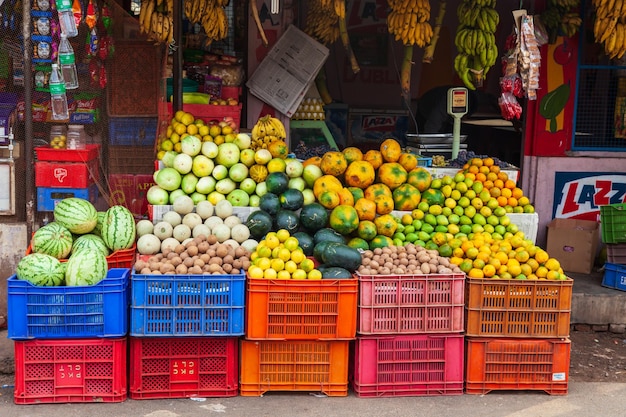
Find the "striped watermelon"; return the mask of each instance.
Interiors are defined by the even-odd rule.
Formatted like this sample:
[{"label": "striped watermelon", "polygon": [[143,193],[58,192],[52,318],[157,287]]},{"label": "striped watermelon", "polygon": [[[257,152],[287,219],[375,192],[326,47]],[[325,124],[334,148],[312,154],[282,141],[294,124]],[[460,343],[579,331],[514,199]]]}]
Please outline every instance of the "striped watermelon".
[{"label": "striped watermelon", "polygon": [[25,280],[36,286],[59,286],[64,284],[64,269],[61,262],[56,258],[47,254],[37,253],[32,253],[22,258],[19,262],[16,268],[16,275],[18,279]]},{"label": "striped watermelon", "polygon": [[68,257],[73,245],[73,237],[70,231],[58,222],[51,222],[37,230],[33,235],[31,242],[31,248],[34,253],[42,253],[50,255],[58,259],[63,259]]},{"label": "striped watermelon", "polygon": [[61,200],[54,208],[54,216],[55,220],[75,234],[85,234],[91,232],[95,227],[97,223],[97,211],[91,202],[80,198],[72,197]]},{"label": "striped watermelon", "polygon": [[102,238],[94,234],[85,234],[79,236],[74,242],[71,249],[71,253],[73,254],[81,250],[86,248],[95,249],[101,251],[105,256],[109,256],[109,249],[105,243]]},{"label": "striped watermelon", "polygon": [[67,286],[82,286],[95,285],[105,278],[107,273],[108,267],[106,258],[103,253],[98,250],[92,249],[83,249],[72,255],[69,259],[66,266],[65,279]]},{"label": "striped watermelon", "polygon": [[103,220],[101,236],[108,248],[114,251],[124,249],[128,249],[132,247],[135,241],[136,233],[136,227],[133,214],[125,207],[120,205],[116,205],[111,207],[107,210]]},{"label": "striped watermelon", "polygon": [[97,214],[97,222],[95,227],[91,233],[92,233],[100,237],[101,237],[102,223],[104,219],[106,212],[104,211],[98,211]]}]

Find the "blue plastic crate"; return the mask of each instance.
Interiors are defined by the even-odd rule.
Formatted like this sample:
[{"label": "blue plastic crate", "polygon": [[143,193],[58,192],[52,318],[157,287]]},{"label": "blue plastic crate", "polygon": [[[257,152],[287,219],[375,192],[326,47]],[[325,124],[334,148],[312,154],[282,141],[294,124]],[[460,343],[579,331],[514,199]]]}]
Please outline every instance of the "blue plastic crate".
[{"label": "blue plastic crate", "polygon": [[108,269],[106,278],[99,283],[92,286],[67,286],[49,287],[35,286],[26,281],[19,279],[14,275],[8,279],[8,337],[15,340],[38,339],[88,338],[95,337],[124,337],[128,331],[129,280],[130,270],[123,268]]},{"label": "blue plastic crate", "polygon": [[626,291],[626,266],[622,265],[609,263],[605,263],[604,267],[605,269],[603,278],[602,285],[603,286],[623,291]]},{"label": "blue plastic crate", "polygon": [[157,134],[158,119],[153,117],[111,117],[109,120],[109,143],[114,146],[120,145],[129,146],[153,146],[156,140]]},{"label": "blue plastic crate", "polygon": [[236,336],[244,334],[245,278],[245,274],[218,275],[146,275],[132,273],[131,279],[131,336]]},{"label": "blue plastic crate", "polygon": [[417,156],[418,166],[425,167],[431,167],[432,165],[432,157],[428,157],[419,155]]},{"label": "blue plastic crate", "polygon": [[41,212],[46,211],[53,211],[58,202],[66,198],[75,197],[87,200],[93,203],[95,203],[98,197],[98,184],[96,182],[87,188],[65,188],[43,187],[37,187],[37,210]]}]

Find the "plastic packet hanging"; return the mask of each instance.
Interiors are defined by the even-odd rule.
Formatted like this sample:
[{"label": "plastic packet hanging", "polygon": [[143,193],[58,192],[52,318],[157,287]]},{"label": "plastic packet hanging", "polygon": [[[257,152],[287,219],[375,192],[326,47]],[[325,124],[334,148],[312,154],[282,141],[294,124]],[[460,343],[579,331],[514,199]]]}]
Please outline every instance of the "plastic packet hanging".
[{"label": "plastic packet hanging", "polygon": [[84,18],[85,22],[89,28],[89,29],[93,29],[95,27],[99,17],[99,11],[97,5],[93,0],[89,0],[86,10],[84,14]]},{"label": "plastic packet hanging", "polygon": [[515,74],[503,76],[500,80],[500,85],[502,93],[512,93],[516,97],[520,98],[524,97],[524,92],[523,83],[520,75],[516,73]]},{"label": "plastic packet hanging", "polygon": [[509,92],[504,92],[497,101],[500,107],[502,116],[505,120],[521,119],[522,112],[522,108],[521,106],[513,94]]},{"label": "plastic packet hanging", "polygon": [[534,28],[534,35],[538,45],[541,46],[549,42],[549,34],[544,24],[539,16],[533,16]]}]

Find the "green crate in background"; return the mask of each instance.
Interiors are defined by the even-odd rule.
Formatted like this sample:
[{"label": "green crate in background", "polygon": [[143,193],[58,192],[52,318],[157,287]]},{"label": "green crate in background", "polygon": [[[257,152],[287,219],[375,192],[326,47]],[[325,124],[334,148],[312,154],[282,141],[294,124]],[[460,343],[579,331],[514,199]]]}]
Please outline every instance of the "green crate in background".
[{"label": "green crate in background", "polygon": [[626,203],[622,203],[620,204],[613,204],[600,206],[600,214],[601,226],[602,242],[607,243],[626,243]]}]

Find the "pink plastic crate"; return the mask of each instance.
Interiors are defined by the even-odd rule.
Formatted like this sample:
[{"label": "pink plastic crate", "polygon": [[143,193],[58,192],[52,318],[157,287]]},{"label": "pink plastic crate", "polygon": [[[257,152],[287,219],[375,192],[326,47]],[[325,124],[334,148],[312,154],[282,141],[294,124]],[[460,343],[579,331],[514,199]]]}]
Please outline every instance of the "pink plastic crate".
[{"label": "pink plastic crate", "polygon": [[358,333],[364,335],[387,334],[451,333],[464,331],[464,292],[465,274],[431,274],[429,275],[357,275],[359,280]]},{"label": "pink plastic crate", "polygon": [[457,334],[446,335],[402,335],[390,337],[356,337],[353,360],[352,385],[357,396],[362,397],[434,396],[439,395],[459,395],[463,393],[464,351],[464,336]]}]

